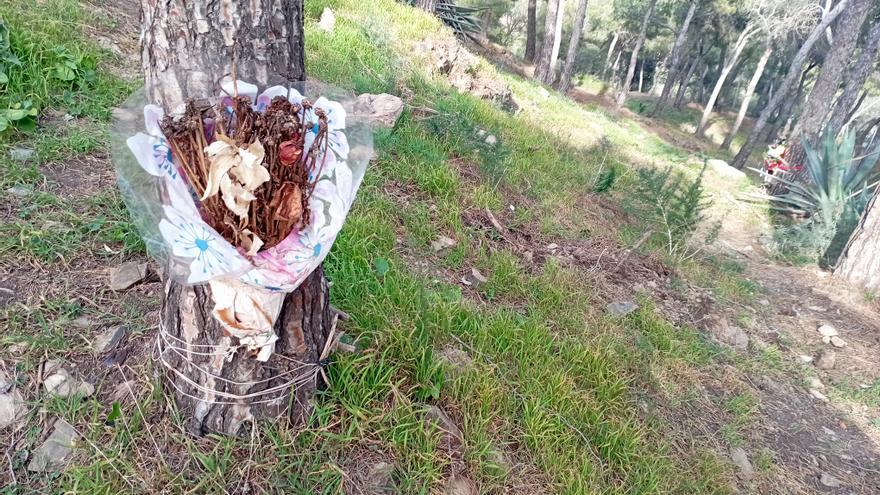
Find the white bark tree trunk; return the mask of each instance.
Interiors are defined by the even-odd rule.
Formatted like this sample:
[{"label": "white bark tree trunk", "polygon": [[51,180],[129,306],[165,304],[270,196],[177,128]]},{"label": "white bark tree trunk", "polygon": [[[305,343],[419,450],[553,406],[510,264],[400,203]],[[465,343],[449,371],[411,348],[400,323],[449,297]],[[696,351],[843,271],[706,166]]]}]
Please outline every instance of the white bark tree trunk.
[{"label": "white bark tree trunk", "polygon": [[751,101],[752,97],[765,69],[767,63],[773,51],[772,40],[768,37],[765,46],[764,52],[759,60],[754,73],[747,87],[746,92],[741,103],[737,117],[727,136],[721,146],[721,149],[728,150],[739,129],[744,119]]},{"label": "white bark tree trunk", "polygon": [[619,93],[616,102],[618,108],[622,107],[625,103],[628,96],[630,86],[634,77],[636,65],[639,53],[645,40],[648,26],[652,17],[657,0],[650,0],[649,6],[646,12],[641,25],[639,34],[632,52],[628,69],[627,74]]},{"label": "white bark tree trunk", "polygon": [[740,34],[735,46],[734,50],[729,59],[725,62],[715,86],[705,107],[699,124],[695,133],[698,136],[703,136],[707,127],[716,102],[719,96],[728,76],[747,43],[749,39],[755,32],[750,25],[747,25]]},{"label": "white bark tree trunk", "polygon": [[557,89],[564,94],[568,91],[573,73],[579,44],[586,19],[588,0],[579,0],[578,6],[564,64],[562,74],[559,79],[557,85]]}]

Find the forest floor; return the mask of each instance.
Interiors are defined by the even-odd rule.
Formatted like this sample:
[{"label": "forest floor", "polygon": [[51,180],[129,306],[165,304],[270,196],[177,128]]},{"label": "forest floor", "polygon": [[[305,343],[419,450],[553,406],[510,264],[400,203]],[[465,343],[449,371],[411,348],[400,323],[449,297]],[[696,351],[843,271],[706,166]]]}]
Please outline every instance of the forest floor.
[{"label": "forest floor", "polygon": [[[432,18],[392,0],[306,2],[308,72],[356,92],[395,93],[406,99],[407,109],[394,129],[377,131],[376,152],[353,210],[326,263],[334,304],[352,317],[343,327],[358,350],[336,356],[308,428],[291,432],[283,423],[262,425],[248,438],[190,437],[163,387],[151,358],[162,286],[116,191],[111,155],[110,111],[138,84],[138,15],[135,1],[34,0],[38,9],[0,0],[10,30],[32,30],[34,52],[62,43],[103,61],[98,81],[85,89],[90,98],[50,100],[34,133],[0,142],[0,210],[0,420],[11,419],[0,431],[0,493],[524,493],[649,493],[880,494],[880,323],[877,301],[838,282],[815,266],[792,266],[779,260],[773,249],[773,226],[766,206],[743,200],[758,182],[716,163],[704,178],[711,205],[687,255],[669,256],[661,229],[638,203],[640,168],[668,168],[695,178],[706,157],[727,158],[715,148],[726,123],[723,114],[704,141],[687,133],[699,108],[648,120],[638,95],[620,112],[591,90],[575,89],[566,98],[481,61],[473,71],[508,83],[521,110],[514,115],[451,88],[442,74],[425,74],[426,57],[443,57],[456,43]],[[61,368],[75,390],[66,396],[48,392],[45,382]],[[132,287],[112,291],[109,282],[122,266],[135,267]],[[599,176],[611,166],[621,172],[609,191],[594,193]],[[337,24],[330,33],[315,26],[325,4],[336,12]],[[831,324],[846,346],[825,344],[818,328]],[[76,439],[73,450],[53,449],[52,433]],[[635,303],[634,312],[615,316],[611,303]],[[34,150],[26,162],[10,158],[10,150]],[[33,462],[45,455],[56,461],[45,469]]]}]

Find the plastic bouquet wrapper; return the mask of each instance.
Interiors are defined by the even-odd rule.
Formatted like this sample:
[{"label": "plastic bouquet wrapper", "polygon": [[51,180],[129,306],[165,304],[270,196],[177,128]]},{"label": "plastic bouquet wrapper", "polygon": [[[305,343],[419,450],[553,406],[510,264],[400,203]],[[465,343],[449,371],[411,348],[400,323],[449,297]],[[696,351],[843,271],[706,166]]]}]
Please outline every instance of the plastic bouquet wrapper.
[{"label": "plastic bouquet wrapper", "polygon": [[294,290],[320,265],[332,247],[355,198],[367,164],[372,155],[372,133],[368,121],[350,117],[354,97],[316,82],[261,88],[241,80],[222,82],[217,96],[190,101],[172,113],[144,102],[143,93],[136,94],[117,112],[114,130],[114,157],[120,190],[151,256],[164,267],[166,276],[184,284],[209,284],[214,302],[213,314],[223,327],[262,362],[270,358],[276,338],[273,328],[286,294]]}]

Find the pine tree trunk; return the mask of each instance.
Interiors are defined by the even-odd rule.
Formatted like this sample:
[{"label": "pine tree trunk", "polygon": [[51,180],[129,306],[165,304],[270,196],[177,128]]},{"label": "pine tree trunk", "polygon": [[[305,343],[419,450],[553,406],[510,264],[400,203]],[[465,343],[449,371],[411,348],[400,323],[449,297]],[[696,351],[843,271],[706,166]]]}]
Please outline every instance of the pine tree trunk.
[{"label": "pine tree trunk", "polygon": [[851,117],[853,109],[857,107],[860,91],[874,67],[880,47],[880,11],[878,11],[861,53],[858,59],[848,72],[843,94],[838,98],[825,130],[836,136]]},{"label": "pine tree trunk", "polygon": [[[212,314],[214,307],[210,286],[186,286],[170,279],[166,283],[160,318],[165,339],[162,356],[169,366],[165,382],[182,414],[189,418],[189,430],[197,436],[211,432],[233,435],[242,434],[256,419],[288,416],[296,424],[302,424],[310,413],[317,382],[317,364],[331,328],[328,284],[320,267],[295,291],[286,295],[274,329],[279,338],[268,362],[261,362],[244,349],[239,347],[229,360],[209,354],[219,348],[237,348],[239,343],[226,332]],[[215,95],[218,81],[233,74],[233,59],[237,76],[264,87],[304,80],[303,1],[255,0],[164,0],[142,0],[143,15],[142,58],[148,100],[170,109],[179,107],[188,99]],[[304,374],[307,379],[295,387],[282,387],[295,374]]]},{"label": "pine tree trunk", "polygon": [[568,91],[574,70],[577,52],[586,17],[588,0],[579,0],[574,24],[573,26],[562,73],[557,84],[557,89],[564,94]]},{"label": "pine tree trunk", "polygon": [[640,95],[641,94],[643,90],[644,74],[644,67],[645,61],[644,58],[639,66],[639,74],[638,87],[637,91]]},{"label": "pine tree trunk", "polygon": [[869,203],[861,220],[843,253],[834,272],[835,276],[845,279],[857,286],[872,291],[880,291],[880,207],[877,206],[878,195],[877,192]]},{"label": "pine tree trunk", "polygon": [[435,13],[435,8],[436,0],[416,0],[415,5],[419,8],[423,10],[431,13]]},{"label": "pine tree trunk", "polygon": [[607,77],[611,62],[612,56],[613,56],[619,40],[619,33],[615,32],[614,31],[612,39],[610,43],[603,68],[602,77],[604,79]]},{"label": "pine tree trunk", "polygon": [[627,99],[630,87],[634,78],[636,65],[639,53],[645,40],[648,26],[652,17],[657,0],[651,0],[642,22],[637,40],[632,52],[628,69],[627,74],[619,93],[616,102],[618,108],[623,107]]},{"label": "pine tree trunk", "polygon": [[667,104],[672,92],[675,80],[679,78],[682,51],[686,40],[689,27],[696,11],[697,4],[697,0],[691,0],[687,13],[671,50],[669,62],[667,66],[667,74],[666,81],[663,85],[663,89],[659,99],[651,115],[654,116]]},{"label": "pine tree trunk", "polygon": [[701,62],[701,58],[693,60],[690,64],[687,71],[681,79],[679,85],[676,97],[672,106],[677,109],[682,106],[687,89],[694,72]]},{"label": "pine tree trunk", "polygon": [[758,142],[759,136],[763,135],[770,117],[788,95],[795,81],[801,74],[801,68],[806,61],[816,42],[823,34],[826,28],[848,5],[849,0],[841,0],[838,4],[829,12],[811,33],[801,46],[791,63],[785,78],[778,87],[776,93],[768,104],[762,111],[748,138],[734,159],[732,164],[735,168],[742,169]]},{"label": "pine tree trunk", "polygon": [[759,82],[762,76],[767,63],[773,51],[772,44],[772,40],[768,37],[765,46],[764,52],[759,60],[754,73],[747,87],[746,92],[741,103],[737,117],[727,136],[721,146],[721,149],[728,150],[739,129],[744,119],[749,107],[752,97]]},{"label": "pine tree trunk", "polygon": [[703,114],[695,132],[696,136],[703,136],[707,127],[716,102],[719,96],[728,76],[747,43],[749,39],[755,32],[750,25],[747,25],[740,34],[731,57],[724,65],[708,101],[704,108]]},{"label": "pine tree trunk", "polygon": [[[805,107],[794,130],[787,160],[793,165],[803,164],[805,160],[804,143],[815,146],[839,88],[846,68],[850,66],[863,24],[872,4],[872,0],[850,0],[850,5],[840,15],[834,31],[834,42],[822,65],[821,70],[810,93]],[[795,179],[802,181],[808,180],[806,172],[794,174]]]},{"label": "pine tree trunk", "polygon": [[562,27],[566,0],[548,0],[547,17],[545,24],[545,33],[539,60],[535,73],[535,78],[544,84],[548,85],[552,85],[556,78],[556,68],[561,41]]},{"label": "pine tree trunk", "polygon": [[535,58],[536,44],[536,30],[537,20],[536,16],[537,6],[537,0],[528,0],[527,15],[527,21],[526,44],[524,58],[527,62],[534,62]]}]

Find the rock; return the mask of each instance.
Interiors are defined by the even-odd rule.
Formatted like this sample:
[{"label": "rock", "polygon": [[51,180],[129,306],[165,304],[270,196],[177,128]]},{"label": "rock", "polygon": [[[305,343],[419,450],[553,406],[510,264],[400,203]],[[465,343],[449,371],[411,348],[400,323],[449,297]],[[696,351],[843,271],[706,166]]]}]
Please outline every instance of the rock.
[{"label": "rock", "polygon": [[808,380],[808,386],[813,389],[819,390],[823,390],[825,389],[825,385],[818,378],[814,377],[813,377]]},{"label": "rock", "polygon": [[638,309],[638,305],[631,301],[617,301],[610,303],[606,306],[607,312],[616,317],[619,317],[627,315],[637,310]]},{"label": "rock", "polygon": [[497,139],[494,135],[490,135],[486,137],[485,142],[486,144],[493,145],[497,144],[498,140]]},{"label": "rock", "polygon": [[645,286],[650,289],[657,289],[658,287],[658,285],[655,281],[651,280],[650,280],[645,283]]},{"label": "rock", "polygon": [[736,326],[730,325],[727,319],[722,316],[715,320],[715,324],[710,327],[711,331],[715,338],[720,342],[730,346],[739,351],[744,351],[748,349],[749,340],[749,336],[743,329]]},{"label": "rock", "polygon": [[743,478],[750,479],[754,474],[754,469],[748,458],[746,451],[742,447],[739,447],[731,449],[730,454],[733,463],[738,467]]},{"label": "rock", "polygon": [[475,287],[475,288],[484,284],[489,280],[476,268],[472,268],[470,273],[462,278],[462,282],[466,285]]},{"label": "rock", "polygon": [[23,185],[17,185],[6,189],[7,193],[13,196],[20,197],[26,197],[33,193],[33,188]]},{"label": "rock", "polygon": [[847,345],[845,341],[841,338],[838,336],[832,336],[831,338],[830,336],[830,341],[831,345],[837,348],[842,348],[846,346]]},{"label": "rock", "polygon": [[127,335],[127,327],[119,325],[121,326],[110,327],[106,330],[97,336],[94,340],[92,347],[96,354],[100,354],[112,349]]},{"label": "rock", "polygon": [[770,306],[771,302],[767,299],[762,299],[758,301],[760,305],[765,306]]},{"label": "rock", "polygon": [[799,355],[799,358],[802,363],[809,363],[813,362],[814,358],[813,356],[803,355]]},{"label": "rock", "polygon": [[72,325],[77,328],[83,329],[88,328],[95,326],[97,322],[91,317],[87,315],[83,315],[73,320]]},{"label": "rock", "polygon": [[744,179],[747,175],[741,170],[739,170],[729,165],[726,161],[718,159],[710,159],[707,163],[708,167],[714,171],[720,176],[735,179]]},{"label": "rock", "polygon": [[15,383],[4,373],[0,370],[0,402],[0,429],[10,426],[22,419],[27,412],[26,405],[21,395],[15,388]]},{"label": "rock", "polygon": [[402,99],[393,95],[384,93],[380,94],[363,94],[359,95],[354,105],[354,114],[372,121],[375,126],[379,127],[392,128],[394,127],[404,108],[404,103]]},{"label": "rock", "polygon": [[425,419],[426,423],[432,424],[440,429],[442,433],[439,444],[443,449],[463,455],[463,437],[461,431],[448,415],[444,411],[438,407],[430,404],[425,411]]},{"label": "rock", "polygon": [[444,349],[437,354],[438,362],[442,363],[447,372],[452,378],[456,378],[468,372],[473,366],[473,360],[467,352],[457,348],[451,347]]},{"label": "rock", "polygon": [[334,13],[329,7],[325,7],[320,17],[318,24],[318,28],[326,32],[331,32],[335,26],[336,19]]},{"label": "rock", "polygon": [[444,236],[439,236],[438,238],[430,243],[433,250],[436,252],[442,251],[444,249],[453,247],[458,243],[454,239]]},{"label": "rock", "polygon": [[822,324],[818,329],[818,331],[822,336],[831,337],[839,335],[838,331],[834,327],[829,324]]},{"label": "rock", "polygon": [[534,255],[532,251],[527,251],[523,253],[523,258],[526,262],[530,263],[534,260]]},{"label": "rock", "polygon": [[830,370],[835,368],[836,362],[836,352],[829,349],[825,349],[820,351],[815,360],[815,366],[822,370]]},{"label": "rock", "polygon": [[444,493],[446,495],[478,495],[478,490],[475,483],[468,478],[461,475],[454,475],[447,483]]},{"label": "rock", "polygon": [[28,470],[41,472],[46,471],[56,471],[65,467],[66,460],[76,445],[78,435],[71,425],[59,418],[54,424],[52,432],[45,442],[41,445],[33,452],[30,463],[28,465]]},{"label": "rock", "polygon": [[820,483],[824,486],[830,488],[839,488],[842,484],[840,480],[829,474],[823,472],[820,476]]},{"label": "rock", "polygon": [[537,90],[538,94],[544,99],[549,99],[550,95],[549,91],[547,90],[543,87],[539,87]]},{"label": "rock", "polygon": [[26,162],[32,159],[35,153],[34,149],[22,147],[15,147],[10,150],[10,157],[15,161]]},{"label": "rock", "polygon": [[819,400],[824,402],[828,402],[830,400],[823,393],[816,389],[810,389],[809,391],[810,395]]},{"label": "rock", "polygon": [[554,243],[551,243],[547,245],[546,248],[548,251],[554,251],[559,248],[558,244]]},{"label": "rock", "polygon": [[111,272],[110,279],[110,288],[115,291],[121,291],[129,288],[146,278],[147,272],[147,263],[126,262],[116,268]]},{"label": "rock", "polygon": [[395,493],[395,488],[392,476],[395,466],[387,462],[381,461],[371,465],[367,473],[366,484],[368,489],[368,493]]},{"label": "rock", "polygon": [[43,384],[47,392],[52,395],[60,397],[68,397],[72,395],[79,395],[85,397],[91,396],[95,391],[94,385],[75,378],[67,369],[62,367],[59,361],[50,360],[43,364]]},{"label": "rock", "polygon": [[822,342],[825,344],[830,344],[831,342],[831,337],[829,336],[823,336],[822,338]]}]

